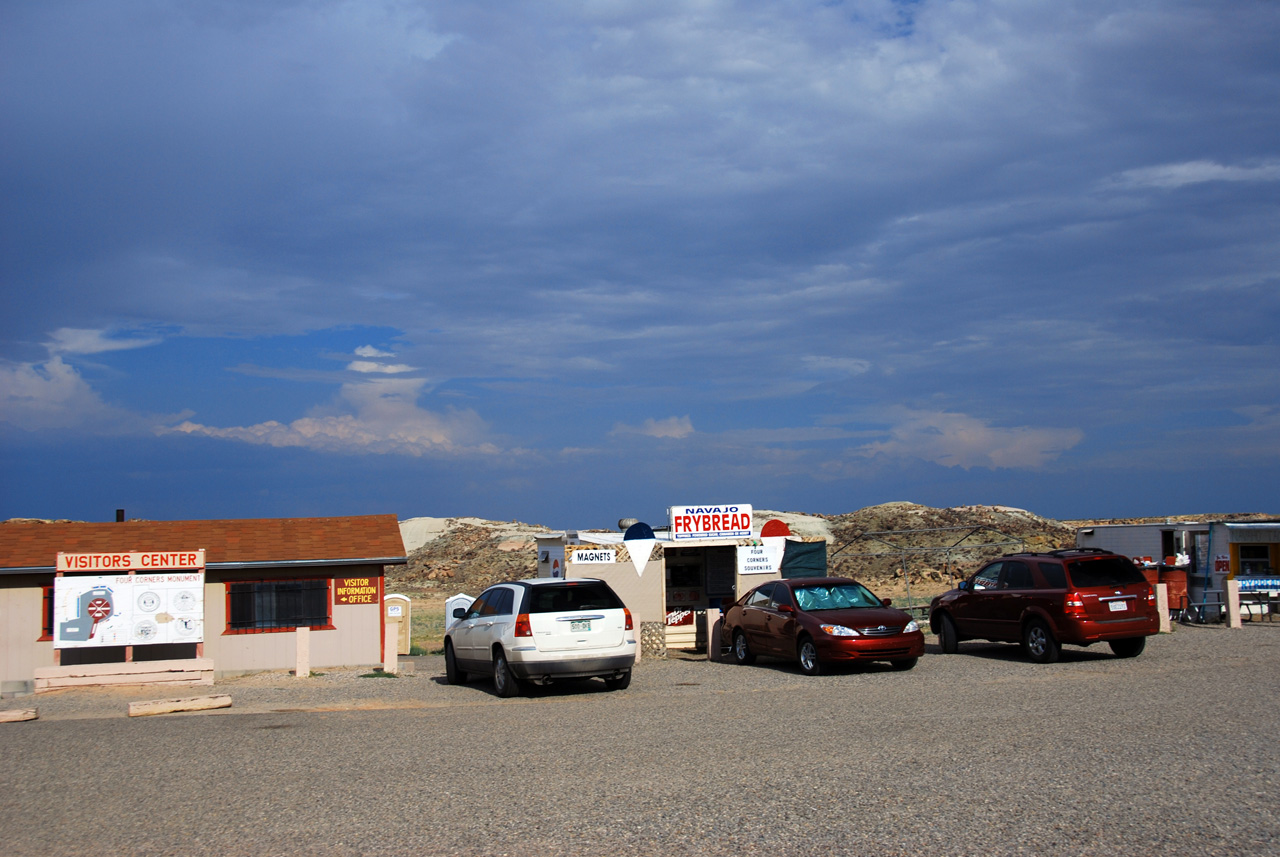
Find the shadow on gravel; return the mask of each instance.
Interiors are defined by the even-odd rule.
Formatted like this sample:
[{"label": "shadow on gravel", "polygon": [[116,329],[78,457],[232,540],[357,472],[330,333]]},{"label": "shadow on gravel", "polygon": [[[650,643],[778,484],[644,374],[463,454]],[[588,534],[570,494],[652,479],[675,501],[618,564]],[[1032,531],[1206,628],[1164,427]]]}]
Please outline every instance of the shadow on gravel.
[{"label": "shadow on gravel", "polygon": [[[826,676],[871,674],[882,673],[900,673],[909,674],[910,671],[898,670],[886,662],[866,662],[862,663],[842,664],[823,663],[821,675]],[[764,669],[782,673],[803,676],[797,664],[792,661],[779,659],[775,660],[767,659],[762,656],[757,662],[748,666],[734,666],[741,669]]]},{"label": "shadow on gravel", "polygon": [[[525,698],[568,697],[611,693],[601,679],[583,679],[581,680],[564,680],[545,686],[525,685],[519,696]],[[491,697],[498,698],[491,676],[476,676],[468,679],[466,683],[457,687],[485,694]],[[442,686],[448,686],[447,678],[443,674],[431,677],[431,681]]]},{"label": "shadow on gravel", "polygon": [[[926,654],[952,658],[966,656],[983,658],[989,660],[1034,664],[1025,655],[1019,645],[1013,644],[981,643],[961,643],[956,655],[942,655],[940,647],[933,645],[926,645]],[[1115,656],[1105,644],[1099,644],[1103,647],[1090,649],[1063,647],[1060,653],[1058,663],[1076,663],[1115,660]]]}]

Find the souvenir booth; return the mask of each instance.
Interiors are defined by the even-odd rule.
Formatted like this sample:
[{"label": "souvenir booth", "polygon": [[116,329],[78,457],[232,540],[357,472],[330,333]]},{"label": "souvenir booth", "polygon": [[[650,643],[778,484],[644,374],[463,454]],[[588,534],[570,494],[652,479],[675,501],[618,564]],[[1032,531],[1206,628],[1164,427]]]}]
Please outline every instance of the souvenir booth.
[{"label": "souvenir booth", "polygon": [[593,577],[605,580],[617,592],[641,626],[643,653],[664,657],[667,649],[706,651],[710,640],[710,631],[722,607],[761,582],[779,577],[824,576],[826,572],[826,540],[796,536],[782,520],[758,521],[750,505],[670,506],[666,523],[658,528],[628,518],[619,522],[619,531],[570,530],[537,536],[538,572],[541,577]]}]

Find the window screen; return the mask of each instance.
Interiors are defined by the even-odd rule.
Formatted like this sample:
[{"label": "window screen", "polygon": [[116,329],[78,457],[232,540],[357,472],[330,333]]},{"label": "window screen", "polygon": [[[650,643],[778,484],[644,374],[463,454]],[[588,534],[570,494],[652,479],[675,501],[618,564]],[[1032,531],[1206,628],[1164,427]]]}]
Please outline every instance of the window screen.
[{"label": "window screen", "polygon": [[228,600],[229,604],[228,627],[232,630],[259,630],[319,626],[329,624],[328,579],[312,580],[289,580],[234,583],[229,584]]}]

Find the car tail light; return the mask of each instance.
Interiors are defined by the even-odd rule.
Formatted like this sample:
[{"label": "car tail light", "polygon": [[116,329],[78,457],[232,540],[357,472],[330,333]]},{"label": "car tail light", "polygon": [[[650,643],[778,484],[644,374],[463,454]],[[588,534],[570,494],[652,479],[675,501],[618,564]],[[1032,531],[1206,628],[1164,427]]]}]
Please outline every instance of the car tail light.
[{"label": "car tail light", "polygon": [[519,637],[531,637],[532,633],[529,614],[522,613],[517,616],[514,629],[514,636]]},{"label": "car tail light", "polygon": [[632,616],[628,608],[624,608],[625,620],[625,630],[633,630],[634,626]]},{"label": "car tail light", "polygon": [[1066,595],[1064,607],[1064,613],[1068,615],[1082,615],[1085,613],[1083,600],[1081,594],[1069,591]]},{"label": "car tail light", "polygon": [[1147,594],[1147,601],[1150,603],[1155,603],[1157,599],[1154,587],[1149,586]]}]

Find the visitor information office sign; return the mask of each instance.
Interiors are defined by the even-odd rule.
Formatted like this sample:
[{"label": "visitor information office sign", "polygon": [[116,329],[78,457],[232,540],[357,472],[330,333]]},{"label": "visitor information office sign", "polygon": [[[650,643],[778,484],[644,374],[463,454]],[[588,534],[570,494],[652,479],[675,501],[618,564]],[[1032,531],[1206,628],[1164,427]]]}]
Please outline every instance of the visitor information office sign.
[{"label": "visitor information office sign", "polygon": [[203,642],[203,605],[205,554],[203,550],[172,552],[140,552],[97,554],[58,553],[57,568],[62,574],[54,579],[54,648],[70,648]]}]

